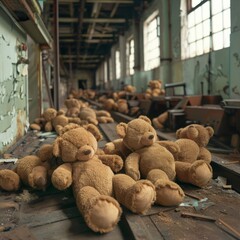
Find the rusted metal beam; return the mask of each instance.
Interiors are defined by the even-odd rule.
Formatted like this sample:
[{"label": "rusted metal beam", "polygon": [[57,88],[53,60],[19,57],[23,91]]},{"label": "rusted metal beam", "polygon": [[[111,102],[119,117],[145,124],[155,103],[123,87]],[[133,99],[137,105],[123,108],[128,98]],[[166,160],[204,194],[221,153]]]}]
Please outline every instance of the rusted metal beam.
[{"label": "rusted metal beam", "polygon": [[58,110],[60,108],[59,89],[60,83],[60,79],[59,64],[60,66],[59,57],[59,21],[58,23],[59,9],[58,0],[54,0],[54,7],[53,5],[54,13],[54,104],[56,109]]},{"label": "rusted metal beam", "polygon": [[[86,0],[86,3],[110,3],[108,4],[116,3],[129,4],[133,4],[134,1],[132,0]],[[59,4],[66,4],[77,3],[80,1],[78,0],[59,0]],[[50,0],[46,2],[46,4],[50,4],[53,3],[53,0]]]},{"label": "rusted metal beam", "polygon": [[[84,23],[125,23],[126,21],[126,19],[124,18],[83,18],[82,21]],[[79,22],[79,19],[77,18],[59,18],[59,23],[68,23],[77,22],[75,23]],[[53,18],[50,18],[51,21],[53,21]]]}]

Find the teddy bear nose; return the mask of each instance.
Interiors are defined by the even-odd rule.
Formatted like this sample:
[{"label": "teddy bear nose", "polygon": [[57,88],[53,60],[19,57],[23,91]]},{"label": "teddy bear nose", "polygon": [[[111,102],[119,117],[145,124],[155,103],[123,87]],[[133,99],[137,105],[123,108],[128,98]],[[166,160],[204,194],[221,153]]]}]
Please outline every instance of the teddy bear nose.
[{"label": "teddy bear nose", "polygon": [[91,152],[91,150],[86,150],[83,152],[85,155],[89,155]]},{"label": "teddy bear nose", "polygon": [[154,138],[154,135],[149,135],[148,139],[150,140]]}]

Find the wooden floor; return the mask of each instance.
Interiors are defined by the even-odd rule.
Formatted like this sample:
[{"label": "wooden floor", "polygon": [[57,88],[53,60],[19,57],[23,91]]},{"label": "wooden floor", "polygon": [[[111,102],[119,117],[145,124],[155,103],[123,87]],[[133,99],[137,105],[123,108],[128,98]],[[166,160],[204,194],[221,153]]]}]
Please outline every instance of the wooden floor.
[{"label": "wooden floor", "polygon": [[[59,191],[50,186],[45,192],[32,190],[24,187],[15,193],[0,192],[0,240],[21,240],[36,239],[40,240],[93,239],[113,240],[128,239],[137,239],[141,240],[160,239],[174,240],[179,239],[222,239],[224,240],[240,238],[240,195],[232,189],[224,189],[221,184],[214,179],[206,188],[202,189],[187,185],[181,185],[186,195],[182,206],[171,208],[157,206],[153,206],[146,215],[142,216],[134,214],[124,209],[121,220],[116,228],[111,232],[104,235],[92,232],[86,225],[76,207],[74,198],[70,189],[63,191]],[[22,140],[7,152],[14,157],[20,158],[26,155],[34,154],[41,145],[45,143],[51,143],[55,137],[54,135],[40,135],[30,131]],[[116,123],[109,124],[100,124],[100,128],[105,138],[99,143],[99,147],[103,147],[105,143],[117,138],[115,130]],[[12,163],[3,163],[0,168],[14,168]],[[195,214],[192,216],[187,216],[190,214]]]}]

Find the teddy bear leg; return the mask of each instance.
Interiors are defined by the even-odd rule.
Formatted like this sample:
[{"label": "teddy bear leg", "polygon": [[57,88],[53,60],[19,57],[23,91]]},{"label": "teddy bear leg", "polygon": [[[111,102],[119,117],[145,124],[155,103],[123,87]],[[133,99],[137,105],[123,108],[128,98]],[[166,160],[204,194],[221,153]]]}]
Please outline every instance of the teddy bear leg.
[{"label": "teddy bear leg", "polygon": [[210,181],[212,178],[212,169],[209,163],[206,162],[202,160],[196,160],[198,161],[194,162],[189,170],[189,177],[190,183],[194,185],[199,187],[203,187],[207,185]]},{"label": "teddy bear leg", "polygon": [[114,190],[115,196],[118,201],[130,210],[135,213],[143,214],[144,213],[149,209],[154,202],[155,200],[156,195],[154,186],[150,181],[146,180],[142,180],[136,181],[129,176],[124,174],[118,174],[114,176],[113,181]]},{"label": "teddy bear leg", "polygon": [[147,179],[151,181],[155,186],[156,190],[156,199],[155,203],[164,206],[174,206],[178,205],[183,201],[184,197],[185,196],[183,191],[179,185],[174,182],[170,180],[165,172],[159,169],[154,169],[149,172],[147,176]]},{"label": "teddy bear leg", "polygon": [[4,170],[0,170],[0,189],[2,189],[6,191],[15,191],[19,189],[20,183],[20,179],[18,175],[18,174],[11,170],[7,169],[2,169]]},{"label": "teddy bear leg", "polygon": [[83,216],[87,225],[91,229],[96,232],[104,233],[112,231],[117,224],[120,218],[122,211],[118,202],[114,198],[105,195],[101,195],[96,189],[92,187],[86,186],[81,189],[77,194],[76,199],[77,206],[79,210]]},{"label": "teddy bear leg", "polygon": [[196,186],[201,187],[205,186],[209,182],[212,177],[212,169],[210,165],[204,161],[202,160],[198,160],[193,163],[180,162],[176,161],[175,164],[176,164],[176,168],[177,178],[181,181],[186,183],[190,183]]},{"label": "teddy bear leg", "polygon": [[164,125],[163,127],[163,123],[162,125],[158,120],[158,118],[153,118],[152,121],[154,128],[159,129],[163,129]]},{"label": "teddy bear leg", "polygon": [[28,176],[28,182],[31,187],[34,188],[41,190],[45,190],[47,186],[49,181],[48,180],[48,176],[47,169],[45,167],[41,166],[36,166],[38,167],[34,167],[31,172]]}]

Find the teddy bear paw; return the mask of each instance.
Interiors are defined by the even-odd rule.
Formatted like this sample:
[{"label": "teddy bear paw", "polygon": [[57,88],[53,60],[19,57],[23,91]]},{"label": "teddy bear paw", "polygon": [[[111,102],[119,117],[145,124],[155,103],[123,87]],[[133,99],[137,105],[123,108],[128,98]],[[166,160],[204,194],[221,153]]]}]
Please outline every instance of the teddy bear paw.
[{"label": "teddy bear paw", "polygon": [[19,189],[20,183],[20,179],[18,175],[13,171],[6,169],[0,171],[0,189],[2,188],[3,190],[8,191],[15,191]]},{"label": "teddy bear paw", "polygon": [[140,179],[140,172],[138,171],[133,170],[135,169],[129,168],[127,169],[126,170],[126,174],[132,178],[136,181]]},{"label": "teddy bear paw", "polygon": [[120,218],[122,211],[120,207],[118,202],[114,199],[112,197],[101,195],[94,203],[92,207],[91,207],[86,216],[86,222],[87,224],[93,231],[103,233],[110,232],[117,224]]},{"label": "teddy bear paw", "polygon": [[123,165],[123,161],[121,157],[117,155],[114,155],[113,162],[112,170],[116,173],[120,171],[122,169]]},{"label": "teddy bear paw", "polygon": [[60,178],[56,173],[55,175],[54,171],[51,179],[52,183],[54,186],[55,187],[59,190],[63,190],[68,188],[72,183],[72,177],[66,174],[65,177],[63,174]]},{"label": "teddy bear paw", "polygon": [[155,203],[164,206],[176,206],[180,204],[183,201],[184,197],[185,196],[183,191],[179,185],[169,180],[158,180],[155,182],[156,194],[156,199]]},{"label": "teddy bear paw", "polygon": [[204,161],[203,160],[199,160],[195,162],[194,162],[189,170],[189,175],[190,183],[194,185],[199,187],[203,187],[207,185],[212,178],[212,169],[210,165]]},{"label": "teddy bear paw", "polygon": [[144,214],[151,206],[154,202],[156,198],[156,194],[154,185],[149,181],[147,180],[141,180],[137,182],[129,189],[126,195],[126,200],[127,206],[132,212],[140,214]]}]

